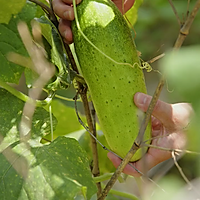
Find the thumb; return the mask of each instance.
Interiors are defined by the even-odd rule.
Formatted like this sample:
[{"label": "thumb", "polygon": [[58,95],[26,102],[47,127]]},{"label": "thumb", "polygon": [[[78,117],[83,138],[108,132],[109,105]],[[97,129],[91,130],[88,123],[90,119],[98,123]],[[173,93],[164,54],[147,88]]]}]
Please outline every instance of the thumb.
[{"label": "thumb", "polygon": [[[152,115],[161,121],[164,125],[169,127],[173,126],[172,115],[173,117],[172,109],[172,105],[159,100],[158,100],[156,104],[152,113]],[[146,112],[151,101],[152,97],[146,94],[137,92],[134,97],[134,101],[137,107],[143,111],[144,112]]]}]

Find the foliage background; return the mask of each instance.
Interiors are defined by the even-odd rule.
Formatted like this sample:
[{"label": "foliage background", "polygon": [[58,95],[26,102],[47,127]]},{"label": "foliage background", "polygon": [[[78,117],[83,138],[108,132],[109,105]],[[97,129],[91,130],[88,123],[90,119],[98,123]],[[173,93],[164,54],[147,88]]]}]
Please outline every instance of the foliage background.
[{"label": "foliage background", "polygon": [[[134,26],[136,33],[135,41],[138,49],[142,54],[142,59],[146,61],[172,48],[179,32],[179,26],[172,10],[167,0],[159,0],[149,1],[145,0],[138,11],[138,16],[136,24]],[[54,133],[55,138],[62,135],[69,137],[76,138],[88,154],[89,162],[91,161],[91,152],[89,151],[88,144],[89,138],[78,122],[74,110],[74,103],[54,98],[56,99],[52,103],[53,114],[57,118],[58,122],[56,130]],[[184,181],[175,167],[174,167],[166,173],[165,178],[160,180],[159,185],[169,191],[170,196],[166,195],[163,197],[162,192],[161,194],[155,189],[157,196],[154,196],[154,199],[159,199],[161,195],[163,199],[172,199],[180,188],[184,185]],[[198,177],[200,172],[199,169],[199,156],[195,155],[194,156],[186,155],[180,160],[180,164],[189,180],[192,180]],[[189,35],[185,41],[183,46],[187,46],[199,44],[200,38],[200,14],[198,14],[193,24]],[[136,181],[132,177],[128,177],[125,183],[116,183],[115,188],[120,190],[138,194],[139,191],[136,185]],[[152,95],[156,87],[159,80],[160,74],[155,72],[145,73],[146,81],[148,92],[151,96]],[[107,157],[105,152],[99,147],[101,173],[114,171],[114,169]],[[179,102],[185,100],[179,95],[169,92],[165,86],[160,99],[172,103]],[[187,9],[187,1],[174,0],[173,2],[178,12],[180,18],[184,20],[186,18],[185,14]],[[189,144],[188,148],[194,150],[198,151],[200,150],[196,141],[199,141],[198,131],[193,130],[189,134],[193,136],[189,138]],[[154,179],[160,176],[169,162],[166,162],[153,169],[150,174]],[[66,97],[73,98],[75,94],[75,90],[72,87],[68,90],[61,90],[56,93]],[[27,93],[27,89],[24,84],[25,82],[23,75],[19,83],[13,86],[22,92]],[[153,69],[161,70],[159,62],[156,62],[152,64]],[[105,140],[99,128],[99,140],[105,144]],[[189,11],[193,8],[195,1],[191,0],[190,2]],[[83,114],[83,109],[79,103],[79,109]],[[41,10],[37,8],[37,14],[40,15]],[[40,158],[41,160],[43,157],[42,152],[41,150]],[[109,199],[117,199],[113,196],[110,196]],[[18,51],[24,53],[24,48]],[[13,40],[13,45],[17,45],[16,44]],[[45,137],[49,139],[50,135]],[[18,149],[17,153],[22,150]],[[19,4],[19,11],[21,8]]]}]

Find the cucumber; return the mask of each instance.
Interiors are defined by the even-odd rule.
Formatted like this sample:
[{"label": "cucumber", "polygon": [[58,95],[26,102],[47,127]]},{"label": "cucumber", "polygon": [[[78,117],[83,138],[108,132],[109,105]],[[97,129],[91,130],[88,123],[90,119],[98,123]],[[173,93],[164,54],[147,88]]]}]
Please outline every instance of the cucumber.
[{"label": "cucumber", "polygon": [[[114,4],[109,0],[83,0],[77,7],[77,15],[78,23],[73,20],[72,29],[74,40],[75,51],[79,62],[82,74],[88,86],[90,94],[96,110],[100,125],[110,148],[113,151],[121,157],[124,158],[127,153],[130,149],[137,136],[140,125],[140,116],[138,114],[138,109],[133,102],[133,97],[136,92],[141,92],[146,93],[146,89],[144,77],[142,69],[139,67],[140,63],[135,45],[129,28],[123,16]],[[135,161],[141,158],[142,154],[147,150],[139,149],[130,161]],[[151,128],[149,124],[144,136],[144,140],[149,140],[151,133]],[[80,30],[78,27],[80,24]]]}]

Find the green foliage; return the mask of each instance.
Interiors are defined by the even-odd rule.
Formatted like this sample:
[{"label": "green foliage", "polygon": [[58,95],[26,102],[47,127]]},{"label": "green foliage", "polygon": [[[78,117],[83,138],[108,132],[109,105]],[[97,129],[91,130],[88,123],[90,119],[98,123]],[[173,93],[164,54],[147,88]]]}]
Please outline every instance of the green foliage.
[{"label": "green foliage", "polygon": [[[67,136],[67,137],[71,137],[76,138],[81,146],[87,153],[88,158],[92,164],[92,159],[93,159],[91,150],[90,141],[90,135],[85,130],[81,130],[81,131],[74,132],[68,135]],[[105,174],[106,173],[114,172],[115,170],[114,166],[112,165],[107,156],[108,151],[104,150],[102,146],[99,145],[97,146],[98,150],[99,166],[101,175]],[[97,138],[102,144],[108,148],[108,145],[104,136],[102,133],[103,132],[99,130],[98,132],[98,136]]]},{"label": "green foliage", "polygon": [[5,0],[1,0],[1,4],[0,11],[1,15],[0,16],[0,23],[3,23],[8,24],[12,16],[13,15],[18,14],[18,12],[22,9],[26,2],[26,0],[8,0],[10,1]]},{"label": "green foliage", "polygon": [[[0,193],[2,198],[6,200],[17,199],[67,199],[72,199],[78,194],[82,194],[85,198],[90,199],[92,195],[96,192],[96,187],[94,183],[88,166],[89,166],[87,157],[84,151],[80,147],[77,141],[71,138],[59,137],[48,145],[41,146],[38,142],[37,146],[31,147],[29,151],[23,143],[18,144],[12,149],[6,149],[0,155],[1,159],[0,182]],[[16,164],[9,163],[7,156],[12,154],[14,156],[10,159],[14,158]]]},{"label": "green foliage", "polygon": [[[8,133],[8,135],[12,135],[13,138],[19,138],[19,125],[21,121],[23,106],[24,108],[24,102],[20,100],[5,90],[0,88],[0,97],[1,95],[0,102],[0,132],[2,136],[6,137]],[[38,106],[35,111],[32,122],[32,127],[31,134],[32,138],[36,138],[44,136],[50,133],[50,122],[49,113],[43,108],[39,108]],[[53,116],[53,124],[54,128],[57,122],[55,118]]]},{"label": "green foliage", "polygon": [[[20,124],[26,99],[12,91],[8,92],[0,83],[0,199],[11,200],[39,200],[50,199],[69,200],[96,200],[96,187],[91,173],[92,161],[92,154],[90,144],[90,136],[79,123],[74,108],[74,102],[62,103],[57,97],[51,101],[42,94],[40,98],[45,106],[48,99],[53,111],[49,114],[49,107],[36,107],[31,122],[30,138],[25,143],[20,136]],[[21,91],[27,92],[27,88],[31,88],[40,75],[29,68],[25,68],[9,61],[7,57],[10,52],[15,52],[27,58],[29,57],[17,29],[18,22],[25,21],[31,33],[32,29],[31,22],[35,21],[39,22],[42,32],[42,40],[48,61],[56,65],[56,74],[45,86],[48,95],[54,91],[53,95],[60,94],[72,98],[76,95],[74,88],[70,87],[75,74],[71,71],[70,64],[61,39],[56,28],[47,17],[43,9],[28,1],[22,0],[1,0],[0,15],[0,81]],[[145,59],[149,59],[171,47],[178,33],[179,28],[171,8],[166,0],[145,1],[137,0],[135,5],[126,15],[137,32],[136,42]],[[161,64],[167,77],[168,88],[175,91],[169,95],[175,101],[189,101],[192,105],[196,114],[188,129],[188,150],[200,151],[198,143],[199,138],[200,100],[199,58],[200,46],[190,46],[180,51],[167,56]],[[164,196],[160,188],[156,189],[151,197],[146,193],[147,199],[172,199],[176,193],[183,185],[183,181],[173,175],[165,178],[159,183],[160,187],[165,188],[168,194]],[[187,174],[191,179],[200,175],[199,162],[196,155],[188,156],[181,163]],[[114,171],[115,169],[107,157],[107,152],[98,144],[99,165],[101,176]],[[186,45],[199,43],[199,15],[195,20],[189,36],[186,41]],[[173,1],[176,7],[181,20],[186,17],[185,12],[187,5],[186,1]],[[98,139],[103,145],[108,146],[101,129],[97,125]],[[107,196],[106,200],[123,199],[116,196],[117,191],[113,191]],[[191,1],[189,11],[194,5],[195,1]],[[78,108],[81,113],[83,109],[80,102]],[[133,186],[131,181],[129,185],[132,193]],[[45,5],[49,6],[46,0],[41,0]],[[86,122],[85,116],[80,114],[83,121]],[[54,138],[50,143],[52,130]],[[38,47],[42,47],[38,43],[34,41]],[[51,113],[52,121],[50,119]]]},{"label": "green foliage", "polygon": [[27,53],[22,42],[17,29],[17,24],[21,21],[23,21],[29,24],[34,17],[36,13],[36,7],[32,5],[28,4],[26,4],[23,8],[21,12],[14,16],[12,18],[8,24],[0,24],[0,36],[1,34],[0,41],[0,59],[1,63],[0,68],[0,79],[3,81],[13,83],[18,83],[22,73],[24,71],[24,67],[22,67],[16,64],[12,63],[7,60],[7,56],[9,52],[14,52],[27,56]]},{"label": "green foliage", "polygon": [[[73,108],[66,106],[58,100],[53,100],[51,104],[52,108],[52,111],[54,115],[58,121],[58,123],[54,132],[54,138],[56,138],[59,136],[67,135],[68,134],[82,129],[82,127],[80,123],[78,121],[74,108]],[[48,138],[49,140],[50,136],[48,134],[46,138]],[[84,118],[83,119],[85,122]]]}]

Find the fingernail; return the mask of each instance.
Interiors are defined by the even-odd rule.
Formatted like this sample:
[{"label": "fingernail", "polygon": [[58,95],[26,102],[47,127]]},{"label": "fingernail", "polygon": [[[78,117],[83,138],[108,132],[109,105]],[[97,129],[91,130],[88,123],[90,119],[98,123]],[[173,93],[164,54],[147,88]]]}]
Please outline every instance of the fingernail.
[{"label": "fingernail", "polygon": [[65,19],[69,19],[68,20],[72,19],[72,12],[73,11],[69,10],[65,12],[64,11],[64,15]]},{"label": "fingernail", "polygon": [[136,103],[142,105],[144,105],[145,104],[147,100],[146,96],[142,93],[137,93],[136,99]]},{"label": "fingernail", "polygon": [[66,40],[68,33],[69,32],[65,30],[63,33],[63,36]]}]

